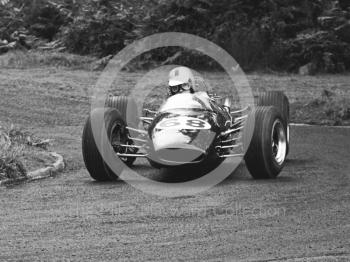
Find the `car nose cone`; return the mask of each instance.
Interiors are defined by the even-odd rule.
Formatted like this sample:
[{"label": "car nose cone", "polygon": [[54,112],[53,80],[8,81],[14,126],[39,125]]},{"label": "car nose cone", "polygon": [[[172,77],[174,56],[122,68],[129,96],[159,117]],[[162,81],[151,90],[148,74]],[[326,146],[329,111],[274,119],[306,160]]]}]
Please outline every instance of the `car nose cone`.
[{"label": "car nose cone", "polygon": [[205,151],[197,147],[189,145],[182,145],[182,147],[172,148],[164,148],[157,151],[156,152],[157,156],[161,161],[171,163],[178,164],[193,163],[198,162],[202,160],[205,154]]},{"label": "car nose cone", "polygon": [[153,135],[153,144],[155,153],[157,158],[163,162],[184,163],[190,163],[194,161],[198,161],[200,159],[205,155],[206,151],[198,146],[191,144],[193,141],[193,135],[199,132],[198,130],[194,132],[183,132],[176,130],[160,130]]},{"label": "car nose cone", "polygon": [[184,134],[177,130],[161,130],[153,134],[153,143],[155,151],[157,151],[166,148],[176,148],[180,146],[183,146],[190,143],[191,141],[191,137]]}]

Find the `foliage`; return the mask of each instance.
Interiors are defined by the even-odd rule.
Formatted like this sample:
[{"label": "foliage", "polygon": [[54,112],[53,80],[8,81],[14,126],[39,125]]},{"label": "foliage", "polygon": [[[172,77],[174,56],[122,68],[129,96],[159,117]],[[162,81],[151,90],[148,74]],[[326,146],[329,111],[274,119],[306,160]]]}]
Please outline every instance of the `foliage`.
[{"label": "foliage", "polygon": [[100,56],[104,56],[115,53],[123,48],[126,40],[132,37],[130,33],[134,27],[132,20],[133,12],[133,7],[126,7],[121,3],[115,4],[108,1],[92,1],[85,4],[80,9],[76,17],[74,17],[73,22],[66,27],[62,29],[63,38],[69,51],[80,54],[90,54]]},{"label": "foliage", "polygon": [[287,71],[296,71],[301,66],[310,62],[314,64],[317,69],[327,73],[332,73],[344,71],[346,68],[350,68],[350,46],[347,44],[341,41],[333,34],[326,31],[317,31],[319,32],[314,32],[299,34],[296,38],[285,40],[276,41],[270,53],[269,60],[269,64],[273,67],[286,70]]},{"label": "foliage", "polygon": [[[27,176],[27,172],[23,160],[29,157],[38,157],[38,159],[43,160],[43,157],[38,153],[42,150],[47,150],[47,148],[50,144],[51,140],[47,139],[43,140],[17,126],[13,125],[9,125],[5,123],[0,122],[0,180],[5,179],[19,179]],[[39,150],[33,150],[39,148],[41,149]]]},{"label": "foliage", "polygon": [[[345,22],[350,18],[347,1],[325,0],[197,0],[146,0],[141,2],[136,0],[41,0],[30,1],[13,0],[2,0],[3,7],[0,11],[0,39],[12,40],[14,31],[23,31],[48,40],[61,39],[69,52],[85,55],[88,54],[101,57],[116,53],[132,41],[158,32],[185,32],[203,37],[221,46],[237,60],[244,69],[269,68],[295,71],[299,67],[309,62],[316,63],[320,71],[333,72],[339,71],[339,67],[350,68],[348,57],[349,43],[343,42],[334,32],[335,26]],[[177,54],[174,62],[192,65],[205,65],[209,67],[217,66],[213,61],[192,51],[179,48],[167,48],[143,55],[139,60],[141,65],[146,65],[153,61],[163,61]],[[329,56],[334,65],[326,65],[324,56]],[[21,44],[28,48],[32,46],[25,41]]]},{"label": "foliage", "polygon": [[51,41],[56,34],[60,29],[60,27],[69,22],[70,12],[61,5],[55,4],[49,1],[43,0],[27,1],[15,0],[11,0],[4,3],[0,11],[1,22],[0,33],[0,39],[10,40],[14,38],[13,35],[15,31],[27,32],[39,37],[47,39]]},{"label": "foliage", "polygon": [[[321,0],[317,1],[299,0],[278,0],[274,1],[266,0],[248,0],[244,1],[230,0],[215,1],[211,0],[171,0],[169,1],[159,1],[157,5],[149,11],[143,22],[136,28],[136,34],[140,37],[154,33],[170,31],[185,32],[201,36],[216,43],[222,47],[236,59],[243,68],[250,69],[261,67],[270,67],[274,69],[283,69],[295,71],[301,66],[313,60],[317,61],[317,66],[324,71],[331,72],[339,71],[337,67],[350,67],[347,61],[349,44],[341,41],[335,36],[331,29],[326,32],[326,36],[319,34],[318,17],[331,5],[333,1]],[[333,61],[334,65],[328,65],[321,61],[327,52]],[[189,52],[184,52],[181,56],[177,58],[178,62],[186,62]],[[207,59],[205,64],[210,65],[211,61]],[[167,56],[171,56],[174,52],[168,52]]]},{"label": "foliage", "polygon": [[6,178],[17,178],[26,176],[26,172],[24,167],[19,158],[23,153],[24,145],[17,140],[18,136],[12,136],[14,135],[10,132],[14,131],[12,125],[10,129],[0,127],[0,180]]}]

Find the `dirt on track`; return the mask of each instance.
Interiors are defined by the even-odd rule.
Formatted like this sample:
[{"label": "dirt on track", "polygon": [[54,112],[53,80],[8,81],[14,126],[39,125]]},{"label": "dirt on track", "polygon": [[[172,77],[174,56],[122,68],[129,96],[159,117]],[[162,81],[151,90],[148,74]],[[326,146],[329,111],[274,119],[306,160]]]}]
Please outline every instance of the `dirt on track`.
[{"label": "dirt on track", "polygon": [[[56,139],[52,149],[65,156],[68,166],[66,172],[54,178],[0,189],[0,260],[18,260],[31,261],[35,260],[114,261],[118,259],[139,261],[152,260],[211,260],[246,261],[285,260],[291,258],[306,258],[310,260],[348,261],[350,257],[350,192],[349,187],[350,129],[311,127],[292,127],[291,132],[292,149],[286,166],[278,179],[269,181],[253,181],[244,165],[240,166],[229,178],[205,193],[191,197],[163,198],[144,194],[122,181],[110,183],[99,183],[92,181],[82,163],[80,138],[84,120],[89,110],[88,96],[95,77],[86,72],[64,72],[51,69],[52,73],[42,70],[14,71],[2,71],[0,88],[1,92],[0,118],[3,122],[10,117],[14,123],[21,124],[41,137]],[[144,162],[138,160],[136,168],[147,176],[159,175]],[[35,79],[23,83],[30,74]],[[12,84],[15,78],[20,82],[17,86]]]}]

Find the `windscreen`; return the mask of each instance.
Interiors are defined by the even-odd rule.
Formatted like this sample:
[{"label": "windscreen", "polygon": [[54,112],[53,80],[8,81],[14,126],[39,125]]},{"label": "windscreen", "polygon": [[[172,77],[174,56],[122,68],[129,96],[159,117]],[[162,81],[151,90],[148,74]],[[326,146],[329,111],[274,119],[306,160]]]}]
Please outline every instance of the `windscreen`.
[{"label": "windscreen", "polygon": [[195,93],[196,94],[186,93],[182,93],[170,97],[166,100],[160,108],[160,112],[162,112],[177,109],[185,109],[206,110],[211,110],[211,107],[209,102],[206,97],[202,97],[199,95]]}]

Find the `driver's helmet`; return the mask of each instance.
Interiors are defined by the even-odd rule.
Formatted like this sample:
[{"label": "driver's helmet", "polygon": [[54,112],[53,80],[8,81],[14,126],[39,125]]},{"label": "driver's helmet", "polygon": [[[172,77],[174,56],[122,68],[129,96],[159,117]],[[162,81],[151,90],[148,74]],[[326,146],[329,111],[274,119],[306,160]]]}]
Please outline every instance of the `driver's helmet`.
[{"label": "driver's helmet", "polygon": [[185,67],[177,67],[170,71],[169,76],[169,95],[173,95],[186,91],[193,93],[194,93],[194,89],[193,88],[195,79],[193,74],[191,70],[189,68]]}]

